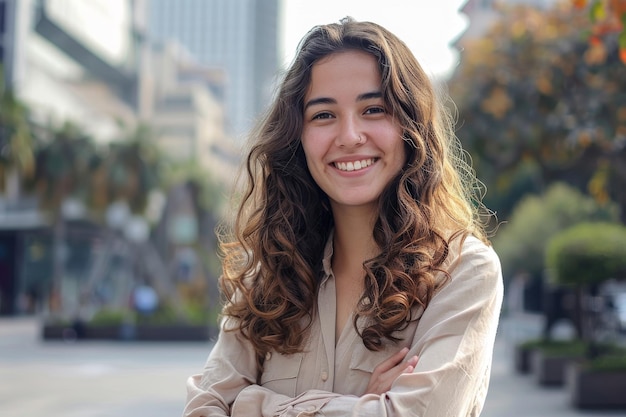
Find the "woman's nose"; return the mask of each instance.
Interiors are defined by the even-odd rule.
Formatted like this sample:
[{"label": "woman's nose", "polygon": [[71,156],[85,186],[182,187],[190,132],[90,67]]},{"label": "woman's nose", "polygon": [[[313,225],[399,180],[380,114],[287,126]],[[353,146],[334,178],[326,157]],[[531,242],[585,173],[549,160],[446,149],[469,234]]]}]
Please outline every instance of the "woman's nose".
[{"label": "woman's nose", "polygon": [[336,141],[337,145],[340,146],[347,147],[360,145],[364,140],[365,137],[359,128],[358,123],[353,120],[347,119],[340,124],[339,130],[337,134]]}]

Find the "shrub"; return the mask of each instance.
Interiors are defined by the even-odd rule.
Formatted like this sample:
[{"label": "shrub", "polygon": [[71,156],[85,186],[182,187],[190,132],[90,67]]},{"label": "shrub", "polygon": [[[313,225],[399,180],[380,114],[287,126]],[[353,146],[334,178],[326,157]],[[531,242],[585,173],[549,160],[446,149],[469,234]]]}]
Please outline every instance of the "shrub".
[{"label": "shrub", "polygon": [[544,258],[547,242],[555,235],[565,229],[581,222],[590,221],[601,221],[616,222],[619,218],[619,211],[615,204],[600,205],[591,198],[581,193],[574,188],[562,183],[555,183],[541,196],[528,196],[522,199],[513,212],[509,222],[502,225],[497,235],[493,240],[494,247],[499,254],[505,276],[511,276],[518,272],[525,272],[536,278],[541,277],[545,267]]},{"label": "shrub", "polygon": [[98,326],[111,326],[120,325],[128,321],[129,317],[133,315],[129,310],[123,309],[104,309],[95,313],[93,317],[89,322],[93,325]]},{"label": "shrub", "polygon": [[547,356],[583,356],[586,350],[586,344],[582,341],[578,339],[570,340],[556,340],[536,339],[532,339],[524,342],[519,345],[520,348],[529,350],[536,349],[540,350]]},{"label": "shrub", "polygon": [[579,287],[589,286],[600,283],[612,278],[617,279],[626,278],[626,227],[619,224],[605,223],[581,223],[562,232],[553,237],[548,244],[545,257],[550,277],[562,284],[567,284]]},{"label": "shrub", "polygon": [[600,356],[593,359],[588,362],[587,365],[589,369],[597,371],[616,372],[621,372],[626,371],[626,353],[622,352],[622,355],[612,355]]}]

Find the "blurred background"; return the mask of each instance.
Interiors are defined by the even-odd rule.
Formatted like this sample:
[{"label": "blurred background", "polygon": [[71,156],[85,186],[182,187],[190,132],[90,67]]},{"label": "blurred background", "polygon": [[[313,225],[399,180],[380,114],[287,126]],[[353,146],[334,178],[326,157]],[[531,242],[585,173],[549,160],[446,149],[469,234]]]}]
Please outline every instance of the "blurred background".
[{"label": "blurred background", "polygon": [[[505,275],[505,303],[502,317],[514,331],[511,345],[550,346],[575,343],[579,358],[603,359],[606,367],[626,370],[626,354],[623,350],[626,321],[626,0],[487,0],[403,1],[203,0],[0,0],[0,327],[30,319],[38,340],[70,342],[78,340],[211,342],[220,306],[217,282],[220,273],[215,228],[230,210],[228,202],[247,133],[272,97],[274,86],[292,57],[299,40],[314,24],[334,22],[347,15],[383,24],[405,41],[441,90],[457,120],[457,134],[484,186],[476,191],[497,217],[489,226]],[[623,402],[607,408],[626,407]]]}]

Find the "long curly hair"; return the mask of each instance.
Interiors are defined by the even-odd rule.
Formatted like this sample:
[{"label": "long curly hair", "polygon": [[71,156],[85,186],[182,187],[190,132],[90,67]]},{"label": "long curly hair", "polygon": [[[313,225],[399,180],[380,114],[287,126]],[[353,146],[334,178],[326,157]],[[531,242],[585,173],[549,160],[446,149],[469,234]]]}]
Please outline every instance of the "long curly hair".
[{"label": "long curly hair", "polygon": [[[322,273],[321,265],[324,248],[333,228],[333,219],[328,200],[308,171],[301,140],[305,95],[310,83],[312,66],[323,57],[346,50],[364,51],[375,56],[380,69],[385,105],[402,128],[408,160],[380,197],[378,217],[373,232],[381,254],[364,262],[365,287],[354,317],[354,324],[368,350],[381,350],[387,342],[398,341],[396,334],[414,320],[415,307],[426,307],[438,287],[449,278],[444,268],[451,241],[472,234],[487,242],[480,213],[483,208],[479,184],[454,133],[452,117],[431,81],[406,45],[386,29],[374,23],[345,18],[341,22],[314,27],[303,39],[270,107],[252,134],[244,171],[245,188],[239,194],[239,209],[233,222],[229,240],[222,240],[223,275],[220,279],[220,287],[226,300],[222,315],[231,320],[230,330],[239,330],[255,347],[261,367],[266,352],[274,350],[283,354],[291,354],[302,350],[307,327],[316,313],[316,297]],[[356,322],[363,319],[366,325],[359,330]],[[437,279],[442,271],[445,280]]]}]

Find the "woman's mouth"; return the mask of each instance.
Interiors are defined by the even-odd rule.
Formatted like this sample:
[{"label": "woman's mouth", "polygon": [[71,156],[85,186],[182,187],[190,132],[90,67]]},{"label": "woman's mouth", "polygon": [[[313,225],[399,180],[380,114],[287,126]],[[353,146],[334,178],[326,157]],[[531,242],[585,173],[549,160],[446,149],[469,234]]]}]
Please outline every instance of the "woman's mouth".
[{"label": "woman's mouth", "polygon": [[368,159],[346,162],[336,162],[332,164],[337,168],[342,171],[348,172],[357,171],[366,168],[370,166],[375,162],[375,158],[368,158]]}]

